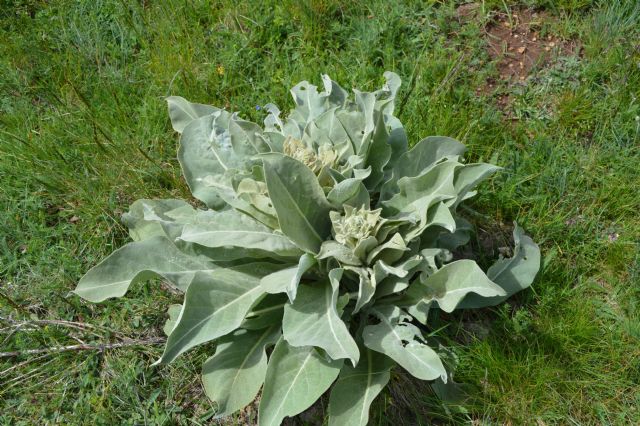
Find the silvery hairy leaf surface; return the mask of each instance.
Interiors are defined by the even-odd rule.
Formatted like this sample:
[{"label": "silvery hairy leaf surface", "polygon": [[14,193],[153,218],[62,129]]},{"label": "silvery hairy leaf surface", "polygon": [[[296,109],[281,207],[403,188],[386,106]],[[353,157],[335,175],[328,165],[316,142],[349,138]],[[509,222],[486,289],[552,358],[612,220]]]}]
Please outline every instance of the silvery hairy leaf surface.
[{"label": "silvery hairy leaf surface", "polygon": [[195,346],[215,341],[215,349],[203,367],[203,382],[207,396],[216,404],[218,416],[226,416],[250,404],[260,392],[259,426],[274,426],[306,409],[329,390],[329,425],[366,425],[371,403],[386,385],[394,369],[402,369],[419,379],[446,383],[449,376],[440,357],[440,350],[429,337],[431,312],[493,306],[531,285],[541,264],[538,246],[515,224],[513,257],[499,259],[485,273],[474,260],[461,258],[457,249],[469,242],[474,226],[459,214],[459,205],[476,194],[478,185],[501,168],[490,164],[464,162],[465,145],[446,136],[430,136],[411,144],[394,108],[401,80],[398,75],[386,71],[384,87],[372,92],[354,91],[350,94],[324,74],[322,89],[303,81],[290,90],[296,106],[286,115],[270,103],[262,125],[241,119],[237,113],[172,96],[167,99],[172,127],[181,136],[178,157],[185,179],[199,207],[182,200],[137,200],[123,218],[133,240],[90,270],[80,281],[74,293],[93,303],[124,295],[133,283],[160,277],[185,296],[182,304],[167,306],[168,319],[163,331],[168,335],[165,351],[155,364],[168,363]]}]

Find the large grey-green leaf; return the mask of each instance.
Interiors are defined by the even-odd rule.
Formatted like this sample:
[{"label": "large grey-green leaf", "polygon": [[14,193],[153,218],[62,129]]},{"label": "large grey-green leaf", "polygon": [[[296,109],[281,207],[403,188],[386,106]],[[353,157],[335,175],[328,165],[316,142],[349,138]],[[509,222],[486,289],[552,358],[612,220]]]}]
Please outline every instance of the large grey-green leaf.
[{"label": "large grey-green leaf", "polygon": [[322,74],[321,76],[323,83],[324,88],[327,95],[327,99],[329,107],[342,106],[345,104],[348,94],[338,83],[334,81],[326,74]]},{"label": "large grey-green leaf", "polygon": [[344,365],[331,391],[329,403],[329,426],[366,426],[368,422],[370,405],[376,397],[388,383],[390,376],[390,370],[394,364],[386,355],[362,347],[363,356],[356,367]]},{"label": "large grey-green leaf", "polygon": [[169,363],[182,353],[195,346],[228,334],[239,326],[255,301],[264,294],[264,290],[260,287],[260,278],[276,270],[278,266],[267,263],[252,263],[244,265],[219,269],[212,273],[197,273],[186,292],[182,312],[172,332],[167,341],[163,355],[156,363]]},{"label": "large grey-green leaf", "polygon": [[[438,269],[436,258],[440,258],[446,250],[430,248],[421,250],[420,254],[423,260],[416,269],[420,274],[418,277],[420,283],[424,283],[426,279]],[[431,301],[419,300],[416,304],[415,299],[407,308],[407,310],[411,315],[411,316],[422,324],[427,325],[429,312],[435,302]]]},{"label": "large grey-green leaf", "polygon": [[304,273],[316,264],[315,258],[306,252],[299,259],[298,265],[289,267],[268,275],[261,279],[261,285],[267,293],[277,293],[286,292],[291,302],[292,302],[296,299],[298,285]]},{"label": "large grey-green leaf", "polygon": [[326,92],[318,92],[316,86],[306,81],[302,81],[293,87],[290,91],[296,104],[296,109],[292,112],[292,116],[298,121],[301,128],[306,127],[306,123],[321,115],[328,107],[327,99],[329,94]]},{"label": "large grey-green leaf", "polygon": [[130,243],[115,251],[111,255],[87,272],[81,279],[74,292],[81,297],[92,302],[100,302],[108,298],[123,296],[131,284],[157,277],[161,277],[171,282],[178,289],[185,291],[197,271],[212,270],[216,268],[213,263],[189,256],[178,249],[173,243],[163,236],[156,236],[145,240]]},{"label": "large grey-green leaf", "polygon": [[295,159],[276,153],[271,153],[262,156],[264,164],[264,171],[269,194],[277,213],[281,230],[303,250],[314,253],[319,251],[321,243],[329,233],[331,225],[328,213],[331,208],[314,173],[306,166]]},{"label": "large grey-green leaf", "polygon": [[408,138],[403,126],[398,118],[392,116],[388,118],[387,125],[391,128],[389,136],[388,142],[392,150],[391,157],[385,168],[385,182],[382,186],[386,185],[387,177],[393,174],[393,170],[399,163],[399,161],[403,154],[407,152],[408,144]]},{"label": "large grey-green leaf", "polygon": [[278,326],[274,326],[256,331],[240,330],[221,339],[218,343],[215,354],[206,361],[203,366],[202,377],[205,392],[209,398],[217,404],[216,417],[227,416],[251,403],[258,393],[264,381],[267,368],[267,357],[266,350],[267,346],[275,344],[281,334]]},{"label": "large grey-green leaf", "polygon": [[414,272],[422,270],[425,268],[423,264],[431,261],[426,259],[421,255],[415,255],[408,258],[392,267],[381,262],[376,263],[373,268],[378,278],[378,282],[376,286],[376,297],[378,298],[395,293],[399,292],[407,288]]},{"label": "large grey-green leaf", "polygon": [[263,134],[262,128],[255,123],[240,119],[234,114],[229,121],[229,133],[232,146],[237,155],[242,156],[249,156],[265,152],[269,152],[270,148]]},{"label": "large grey-green leaf", "polygon": [[365,157],[365,166],[371,166],[371,175],[365,181],[366,187],[372,190],[377,189],[384,176],[384,169],[391,157],[392,153],[392,149],[389,143],[390,132],[385,121],[385,117],[390,115],[387,110],[393,110],[393,100],[388,100],[379,104],[380,110],[375,112],[374,117],[375,127],[373,131],[372,139]]},{"label": "large grey-green leaf", "polygon": [[[262,108],[269,113],[264,119],[265,131],[272,138],[276,137],[283,141],[287,136],[291,136],[299,140],[301,136],[301,131],[297,123],[290,118],[285,121],[282,120],[280,116],[281,111],[279,109],[274,103],[268,103]],[[279,147],[281,148],[273,151],[282,152],[282,146]]]},{"label": "large grey-green leaf", "polygon": [[444,136],[428,136],[420,141],[409,151],[403,157],[406,163],[400,163],[398,178],[405,176],[418,176],[423,170],[447,156],[458,156],[463,154],[466,150],[465,145],[452,138]]},{"label": "large grey-green leaf", "polygon": [[478,297],[473,294],[468,295],[459,305],[460,308],[477,308],[489,306],[494,306],[502,302],[512,295],[530,286],[538,272],[540,267],[540,252],[539,248],[529,236],[525,235],[522,228],[516,224],[513,233],[515,245],[513,257],[498,260],[487,270],[487,276],[504,290],[505,294],[500,296],[485,298]]},{"label": "large grey-green leaf", "polygon": [[293,416],[303,411],[313,404],[329,387],[338,375],[343,364],[343,360],[330,360],[313,347],[292,347],[284,339],[280,339],[269,359],[263,392],[260,403],[258,426],[279,426],[284,418],[288,416]]},{"label": "large grey-green leaf", "polygon": [[[405,234],[406,241],[410,241],[420,236],[429,228],[433,226],[437,226],[450,232],[455,232],[456,228],[456,221],[445,201],[439,201],[434,204],[430,201],[424,205],[417,205],[420,203],[414,203],[416,209],[414,218],[418,219],[416,225],[410,227]],[[421,199],[427,201],[430,197],[425,197]]]},{"label": "large grey-green leaf", "polygon": [[391,179],[384,184],[381,190],[381,200],[388,200],[397,190],[397,184],[398,180],[404,177],[411,177],[420,175],[427,169],[446,156],[453,156],[462,155],[466,149],[464,145],[456,140],[448,137],[440,136],[430,136],[420,141],[410,150],[401,155],[394,167]]},{"label": "large grey-green leaf", "polygon": [[376,260],[381,260],[388,264],[392,264],[401,258],[405,252],[410,249],[406,246],[405,242],[400,233],[395,233],[389,241],[376,247],[370,251],[367,257],[367,264],[373,264]]},{"label": "large grey-green leaf", "polygon": [[336,111],[336,118],[338,118],[346,133],[353,150],[361,158],[362,151],[362,146],[367,144],[367,142],[372,136],[371,130],[367,131],[364,116],[358,111],[352,111],[344,109]]},{"label": "large grey-green leaf", "polygon": [[238,156],[232,148],[228,129],[229,115],[226,111],[221,110],[211,115],[204,116],[192,121],[184,128],[180,141],[178,156],[185,178],[193,195],[212,208],[217,209],[224,207],[225,203],[220,196],[220,192],[232,191],[228,175],[235,169],[241,168],[246,159]]},{"label": "large grey-green leaf", "polygon": [[368,147],[371,142],[371,137],[375,127],[375,118],[374,113],[376,101],[376,97],[375,93],[369,92],[362,92],[356,89],[353,90],[355,97],[355,102],[358,108],[361,122],[364,126],[363,130],[361,132],[364,136],[362,146],[361,144],[356,152],[359,155],[363,155],[369,151]]},{"label": "large grey-green leaf", "polygon": [[357,346],[346,325],[341,319],[337,311],[338,285],[343,271],[338,269],[330,272],[332,276],[330,281],[318,282],[311,284],[303,284],[298,287],[298,295],[293,303],[285,306],[283,321],[283,335],[289,344],[296,347],[305,346],[314,346],[324,349],[332,359],[349,358],[354,366],[357,364],[360,354]]},{"label": "large grey-green leaf", "polygon": [[382,170],[393,156],[395,161],[398,157],[400,152],[406,150],[406,136],[399,121],[392,115],[394,107],[394,100],[400,81],[397,75],[389,72],[385,74],[386,82],[385,87],[375,92],[363,92],[354,89],[355,99],[355,108],[351,110],[342,109],[336,112],[336,116],[342,124],[357,154],[365,159],[366,164],[371,164],[373,171],[364,184],[370,189],[376,188],[382,177]]},{"label": "large grey-green leaf", "polygon": [[433,306],[434,302],[428,302],[421,300],[416,303],[408,307],[407,310],[412,317],[416,320],[425,325],[427,325],[428,321],[428,316],[430,311]]},{"label": "large grey-green leaf", "polygon": [[[408,212],[417,211],[428,208],[436,202],[446,199],[455,197],[457,193],[454,186],[454,182],[455,170],[463,165],[455,160],[449,160],[437,164],[419,176],[411,177],[404,177],[397,182],[400,192],[393,196],[390,200],[382,202],[384,214],[389,215],[404,211]],[[429,200],[428,204],[423,200]]]},{"label": "large grey-green leaf", "polygon": [[286,296],[281,294],[268,294],[253,305],[251,309],[247,314],[243,322],[241,323],[240,328],[251,330],[257,330],[269,327],[275,324],[281,325],[284,311],[284,307],[287,302]]},{"label": "large grey-green leaf", "polygon": [[[432,194],[456,195],[454,183],[455,170],[463,165],[455,160],[441,162],[423,174],[412,177],[404,177],[398,181],[401,194],[405,196],[410,202]],[[388,204],[393,205],[390,201]]]},{"label": "large grey-green leaf", "polygon": [[234,209],[250,216],[271,229],[279,229],[278,221],[276,216],[262,210],[252,203],[252,200],[247,200],[246,194],[239,195],[235,193],[230,188],[229,190],[220,192],[219,195],[226,203]]},{"label": "large grey-green leaf", "polygon": [[383,279],[382,282],[377,285],[376,290],[376,297],[382,297],[405,290],[409,285],[410,279],[413,277],[411,276],[400,277],[392,275]]},{"label": "large grey-green leaf", "polygon": [[129,211],[122,216],[122,220],[129,229],[130,236],[136,241],[140,241],[155,236],[166,236],[174,240],[180,233],[185,224],[193,221],[197,213],[196,209],[186,202],[182,200],[172,199],[150,200],[146,199],[139,199],[130,206]]},{"label": "large grey-green leaf", "polygon": [[325,112],[308,124],[304,130],[303,140],[313,146],[319,146],[326,143],[330,144],[338,156],[338,164],[345,164],[339,168],[344,171],[349,168],[348,160],[355,152],[348,135],[341,123],[336,116],[336,108],[334,107]]},{"label": "large grey-green leaf", "polygon": [[342,264],[358,266],[362,264],[362,261],[355,254],[352,249],[334,240],[327,240],[322,243],[320,251],[316,257],[319,259],[333,258]]},{"label": "large grey-green leaf", "polygon": [[212,248],[239,247],[249,249],[257,249],[272,253],[279,256],[290,257],[300,256],[302,252],[291,240],[284,235],[275,232],[247,215],[232,210],[228,210],[212,214],[207,222],[195,224],[189,224],[185,226],[179,238],[184,241],[195,243]]},{"label": "large grey-green leaf", "polygon": [[334,208],[341,210],[344,204],[357,208],[370,208],[370,195],[361,179],[349,178],[335,185],[328,194],[327,198]]},{"label": "large grey-green leaf", "polygon": [[474,227],[470,222],[459,216],[455,218],[455,230],[453,233],[447,232],[440,228],[435,229],[434,232],[427,231],[420,240],[424,247],[430,247],[434,246],[446,249],[446,250],[453,251],[462,246],[468,243],[474,231]]},{"label": "large grey-green leaf", "polygon": [[355,267],[343,265],[345,270],[353,272],[357,274],[359,280],[358,289],[358,293],[355,306],[353,312],[354,314],[358,312],[371,301],[375,293],[377,283],[375,280],[375,275],[371,268],[363,267]]},{"label": "large grey-green leaf", "polygon": [[458,196],[455,203],[458,204],[465,199],[469,198],[472,195],[470,191],[479,183],[497,171],[501,169],[501,167],[485,163],[476,163],[472,164],[468,164],[458,170],[455,179],[455,183],[454,183]]},{"label": "large grey-green leaf", "polygon": [[446,371],[439,357],[435,351],[422,342],[422,336],[419,329],[407,321],[410,318],[403,315],[398,307],[388,305],[373,308],[369,311],[381,320],[379,324],[366,326],[363,331],[364,343],[368,348],[386,355],[391,358],[416,378],[424,380],[433,380],[439,377],[446,381]]},{"label": "large grey-green leaf", "polygon": [[384,180],[387,180],[388,175],[391,175],[393,169],[402,155],[407,152],[408,140],[406,133],[399,119],[392,115],[395,107],[395,99],[401,83],[400,77],[396,74],[392,72],[386,71],[384,75],[386,82],[383,88],[377,92],[376,110],[383,110],[384,120],[384,124],[389,133],[386,141],[391,148],[391,156],[385,167],[385,171]]},{"label": "large grey-green leaf", "polygon": [[[236,187],[236,196],[250,204],[252,208],[260,212],[261,216],[265,216],[271,218],[270,223],[264,223],[273,229],[277,229],[277,215],[275,210],[272,205],[267,193],[266,183],[252,178],[243,178]],[[271,225],[272,222],[274,226]]]},{"label": "large grey-green leaf", "polygon": [[177,96],[170,96],[166,98],[168,105],[169,114],[173,128],[177,133],[182,133],[185,127],[191,122],[196,119],[213,113],[220,110],[214,106],[192,103],[181,97]]},{"label": "large grey-green leaf", "polygon": [[452,312],[464,297],[471,292],[483,297],[505,296],[506,292],[498,285],[490,280],[473,260],[464,259],[447,264],[426,279],[424,283],[417,281],[412,284],[407,291],[407,296],[417,302],[425,302],[436,301],[441,309],[447,312]]},{"label": "large grey-green leaf", "polygon": [[163,327],[163,331],[168,337],[171,333],[171,332],[175,326],[179,317],[180,313],[182,309],[182,305],[178,304],[174,304],[169,306],[167,313],[169,317],[166,321]]},{"label": "large grey-green leaf", "polygon": [[[173,241],[180,250],[195,257],[220,261],[234,260],[242,258],[275,258],[279,260],[286,257],[297,257],[301,252],[294,244],[281,234],[274,234],[280,238],[275,237],[279,249],[273,251],[268,241],[260,242],[257,234],[252,238],[247,235],[253,230],[263,231],[269,234],[273,233],[270,228],[266,228],[261,224],[256,225],[254,220],[238,212],[230,210],[219,212],[212,210],[197,210],[187,203],[179,200],[138,200],[131,207],[130,211],[123,216],[123,221],[130,229],[130,234],[137,240],[148,238],[155,235],[165,235]],[[218,241],[212,238],[206,239],[206,233],[198,236],[205,241],[190,242],[179,238],[187,225],[190,233],[202,229],[209,231],[216,229],[227,237],[242,226],[246,226],[243,238],[235,239],[228,245],[223,245],[223,238]],[[223,223],[222,229],[218,229],[221,223]]]}]

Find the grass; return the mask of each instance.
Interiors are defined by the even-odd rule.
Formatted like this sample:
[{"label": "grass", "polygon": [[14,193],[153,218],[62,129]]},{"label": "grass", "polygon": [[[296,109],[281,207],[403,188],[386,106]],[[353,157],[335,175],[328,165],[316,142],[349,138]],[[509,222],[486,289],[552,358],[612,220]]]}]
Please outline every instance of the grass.
[{"label": "grass", "polygon": [[[170,127],[162,97],[171,93],[234,110],[255,121],[262,118],[254,106],[274,102],[286,109],[291,104],[286,90],[303,78],[319,84],[321,71],[348,87],[375,88],[381,83],[383,70],[394,70],[404,79],[399,114],[413,142],[434,133],[456,137],[468,145],[471,159],[491,159],[505,168],[470,205],[469,217],[479,228],[473,247],[491,258],[496,249],[488,235],[504,235],[504,225],[516,219],[541,246],[545,264],[532,289],[495,309],[443,316],[441,337],[457,360],[456,380],[465,384],[469,398],[454,404],[441,401],[427,388],[396,371],[390,387],[372,409],[372,424],[484,423],[489,424],[640,424],[640,110],[640,7],[635,1],[483,1],[472,18],[459,19],[454,2],[314,1],[161,2],[3,0],[0,5],[0,273],[0,352],[159,336],[167,306],[178,299],[152,283],[133,288],[125,298],[93,306],[67,294],[87,269],[128,240],[118,217],[138,197],[190,197],[175,158],[177,139]],[[211,347],[198,348],[166,368],[149,367],[161,352],[161,345],[148,345],[103,351],[76,351],[0,359],[0,424],[209,424],[216,410],[203,395],[197,374]],[[536,69],[521,85],[500,80],[495,61],[490,60],[484,29],[498,12],[512,14],[522,7],[538,7],[550,14],[543,31],[580,43],[581,52]],[[82,328],[43,322],[56,319],[88,324]],[[502,108],[496,94],[509,93],[510,103]],[[496,93],[484,90],[490,78],[496,79]],[[243,419],[253,423],[256,411],[248,411]]]}]

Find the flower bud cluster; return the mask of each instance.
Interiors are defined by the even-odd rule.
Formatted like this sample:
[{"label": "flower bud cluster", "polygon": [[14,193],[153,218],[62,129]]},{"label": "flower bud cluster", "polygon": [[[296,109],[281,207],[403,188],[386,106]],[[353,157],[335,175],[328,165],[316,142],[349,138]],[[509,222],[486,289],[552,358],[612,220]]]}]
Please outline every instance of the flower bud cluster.
[{"label": "flower bud cluster", "polygon": [[288,156],[300,161],[308,167],[317,175],[326,167],[333,167],[337,164],[338,156],[337,152],[332,147],[330,144],[325,144],[320,146],[317,153],[311,148],[307,146],[300,140],[290,136],[284,141],[283,148],[283,153]]}]

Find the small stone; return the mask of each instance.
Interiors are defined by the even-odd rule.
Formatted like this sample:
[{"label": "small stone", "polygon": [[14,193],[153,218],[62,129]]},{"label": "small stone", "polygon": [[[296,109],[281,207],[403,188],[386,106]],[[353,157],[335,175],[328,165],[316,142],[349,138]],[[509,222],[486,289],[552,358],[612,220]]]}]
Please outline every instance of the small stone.
[{"label": "small stone", "polygon": [[525,52],[526,48],[527,47],[523,46],[517,49],[518,53],[523,54]]}]

